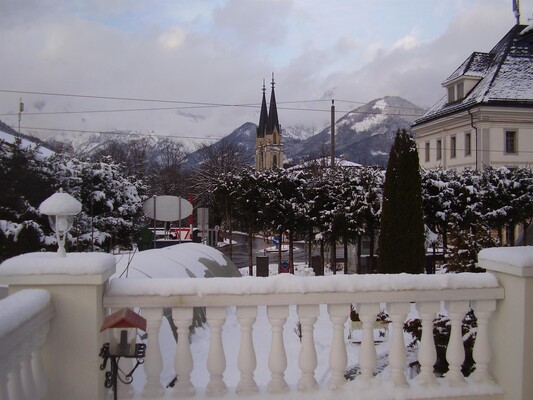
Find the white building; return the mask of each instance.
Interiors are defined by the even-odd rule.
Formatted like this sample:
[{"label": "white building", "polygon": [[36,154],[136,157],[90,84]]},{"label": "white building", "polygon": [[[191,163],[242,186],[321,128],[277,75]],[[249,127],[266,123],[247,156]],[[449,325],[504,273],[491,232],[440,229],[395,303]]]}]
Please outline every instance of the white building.
[{"label": "white building", "polygon": [[465,168],[480,169],[485,165],[515,167],[531,167],[533,160],[533,26],[515,25],[489,53],[473,52],[442,84],[447,94],[421,118],[416,120],[412,128],[416,139],[421,166],[425,168],[439,167],[461,170]]}]

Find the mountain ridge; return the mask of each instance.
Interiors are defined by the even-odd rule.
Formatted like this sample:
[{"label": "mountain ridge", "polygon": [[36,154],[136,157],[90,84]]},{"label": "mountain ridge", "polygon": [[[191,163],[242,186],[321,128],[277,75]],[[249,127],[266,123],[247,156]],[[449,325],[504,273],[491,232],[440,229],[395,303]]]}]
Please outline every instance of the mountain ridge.
[{"label": "mountain ridge", "polygon": [[[398,130],[405,129],[410,133],[410,128],[415,119],[423,114],[425,110],[398,96],[386,96],[381,98],[377,98],[342,115],[335,121],[335,156],[353,162],[365,165],[373,165],[386,166],[391,145]],[[330,142],[330,126],[326,127],[315,134],[315,127],[309,127],[301,124],[283,128],[282,140],[285,150],[285,162],[294,165],[311,159],[329,156]],[[253,164],[255,150],[256,124],[252,122],[245,122],[218,141],[207,146],[216,146],[221,140],[239,146],[247,159]],[[114,132],[111,136],[108,131],[100,134],[92,134],[84,141],[76,137],[76,143],[69,142],[79,152],[85,155],[89,155],[110,139],[121,142],[139,134],[134,132]],[[184,168],[189,169],[194,167],[201,162],[201,153],[198,149],[187,152]],[[39,135],[36,139],[41,143],[49,141]],[[58,142],[57,137],[51,137],[49,143]],[[151,135],[153,141],[157,141],[157,135]],[[194,148],[190,144],[184,148]],[[158,145],[154,145],[154,149],[158,149]]]}]

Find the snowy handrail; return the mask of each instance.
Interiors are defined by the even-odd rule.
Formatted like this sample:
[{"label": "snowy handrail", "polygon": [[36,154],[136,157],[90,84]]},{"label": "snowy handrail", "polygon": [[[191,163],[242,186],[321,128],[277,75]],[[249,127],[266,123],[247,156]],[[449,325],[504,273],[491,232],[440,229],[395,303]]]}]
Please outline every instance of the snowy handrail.
[{"label": "snowy handrail", "polygon": [[[159,396],[165,391],[160,382],[163,367],[161,351],[150,351],[159,348],[159,332],[162,322],[163,308],[171,308],[173,321],[177,328],[178,337],[187,337],[193,316],[193,307],[206,307],[206,319],[212,333],[206,369],[211,379],[204,391],[209,395],[221,395],[229,391],[223,379],[226,362],[221,332],[226,319],[228,307],[236,306],[236,316],[241,328],[241,337],[238,360],[241,379],[235,390],[237,394],[247,394],[259,391],[253,375],[257,365],[252,333],[259,306],[267,306],[267,316],[272,331],[268,366],[272,377],[265,390],[271,393],[284,393],[290,389],[284,378],[287,362],[283,334],[290,306],[295,306],[301,326],[302,338],[299,359],[301,376],[296,389],[305,393],[321,390],[314,375],[317,364],[317,357],[313,334],[321,303],[326,305],[333,331],[329,359],[331,376],[327,386],[332,390],[346,388],[344,375],[347,364],[346,338],[344,331],[351,304],[357,304],[359,315],[363,325],[359,362],[361,373],[352,383],[372,398],[372,390],[383,390],[375,385],[376,352],[373,333],[374,321],[384,303],[387,309],[393,326],[389,357],[390,383],[393,391],[402,390],[405,398],[411,398],[423,388],[425,395],[447,397],[448,388],[452,387],[462,395],[501,393],[501,389],[493,382],[488,372],[490,357],[488,321],[496,306],[496,299],[503,299],[504,291],[492,273],[477,274],[421,275],[362,275],[315,277],[278,276],[266,278],[155,279],[113,279],[104,298],[104,306],[113,309],[124,307],[140,307],[147,321],[148,340],[146,361],[144,367],[147,380],[142,396]],[[436,353],[432,335],[422,335],[418,357],[421,367],[421,373],[416,381],[407,382],[404,371],[407,366],[406,352],[403,335],[403,324],[410,309],[410,303],[415,303],[425,332],[432,332],[433,320],[442,307],[449,313],[452,327],[447,356],[450,366],[445,385],[439,384],[433,374]],[[460,370],[465,357],[461,332],[462,319],[470,309],[474,308],[478,321],[477,341],[473,352],[477,362],[477,370],[469,380],[476,379],[477,385],[468,384]],[[198,391],[191,382],[193,361],[188,340],[178,340],[174,364],[178,380],[174,389],[175,395],[190,395]]]},{"label": "snowy handrail", "polygon": [[41,356],[41,348],[46,341],[50,321],[54,314],[51,297],[47,291],[42,289],[26,289],[0,300],[0,358],[0,400],[15,399],[43,399],[47,391],[47,384],[44,374]]}]

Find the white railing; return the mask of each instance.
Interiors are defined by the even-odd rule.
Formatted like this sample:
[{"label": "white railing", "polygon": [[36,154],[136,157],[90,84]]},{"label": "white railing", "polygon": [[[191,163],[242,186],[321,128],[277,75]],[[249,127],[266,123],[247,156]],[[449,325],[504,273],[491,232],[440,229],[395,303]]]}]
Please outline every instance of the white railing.
[{"label": "white railing", "polygon": [[[415,275],[363,275],[316,277],[281,276],[265,278],[159,279],[113,279],[104,297],[104,307],[113,310],[124,307],[139,308],[147,321],[147,349],[144,367],[146,382],[143,389],[143,397],[162,397],[169,391],[160,383],[163,370],[162,353],[175,352],[174,369],[179,379],[172,391],[174,396],[251,394],[261,392],[276,394],[302,392],[310,395],[333,390],[336,398],[422,398],[469,396],[483,398],[501,394],[502,390],[493,380],[489,373],[491,357],[489,321],[498,299],[504,298],[504,291],[492,273],[479,274]],[[193,387],[191,373],[195,367],[188,336],[193,317],[193,307],[205,307],[207,321],[211,334],[207,363],[204,367],[210,379],[206,387]],[[314,328],[321,304],[326,304],[333,338],[329,349],[330,378],[325,387],[319,386],[315,374],[317,359],[314,336]],[[235,388],[228,388],[223,378],[227,367],[222,331],[228,308],[234,306],[240,327],[239,350],[237,362],[240,378]],[[290,306],[296,306],[298,319],[301,324],[302,338],[298,361],[301,376],[295,384],[286,383],[287,358],[283,333],[287,319]],[[254,343],[252,332],[261,306],[266,306],[271,338],[267,363],[258,368],[268,368],[271,377],[266,387],[258,387],[253,375],[257,369],[256,346],[265,344]],[[420,374],[412,380],[406,378],[407,360],[403,324],[411,308],[411,303],[415,303],[423,329],[418,351]],[[358,358],[361,373],[354,381],[346,382],[347,354],[345,326],[349,316],[351,304],[356,304],[362,324],[362,338]],[[437,379],[433,372],[436,356],[433,334],[433,320],[443,308],[451,320],[451,333],[446,355],[450,367],[444,379]],[[375,376],[376,352],[373,329],[376,316],[384,305],[392,324],[387,374]],[[475,311],[478,327],[473,354],[476,364],[475,372],[466,380],[461,371],[465,356],[461,327],[464,316],[471,308]],[[172,349],[160,349],[159,336],[164,308],[171,308],[173,321],[181,338]],[[389,390],[390,397],[384,395]]]},{"label": "white railing", "polygon": [[45,377],[41,354],[41,349],[47,338],[50,321],[54,314],[49,292],[42,289],[25,289],[0,300],[0,400],[43,399],[47,391],[47,382]]}]

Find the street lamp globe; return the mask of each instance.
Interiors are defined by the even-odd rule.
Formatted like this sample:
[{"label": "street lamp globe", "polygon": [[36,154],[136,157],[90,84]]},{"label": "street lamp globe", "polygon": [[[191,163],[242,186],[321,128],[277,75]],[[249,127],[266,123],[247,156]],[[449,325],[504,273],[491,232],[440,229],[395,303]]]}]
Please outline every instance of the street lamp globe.
[{"label": "street lamp globe", "polygon": [[81,212],[82,207],[81,203],[69,194],[64,192],[61,188],[59,191],[55,193],[40,204],[39,208],[40,214],[48,215],[50,224],[53,231],[55,232],[58,243],[58,254],[62,257],[66,257],[65,244],[66,233],[72,228],[74,219],[77,214]]}]

